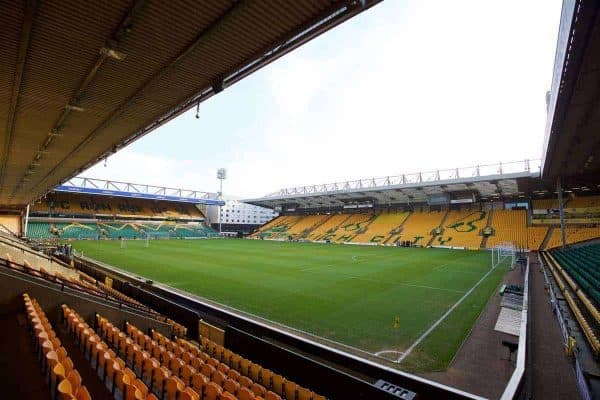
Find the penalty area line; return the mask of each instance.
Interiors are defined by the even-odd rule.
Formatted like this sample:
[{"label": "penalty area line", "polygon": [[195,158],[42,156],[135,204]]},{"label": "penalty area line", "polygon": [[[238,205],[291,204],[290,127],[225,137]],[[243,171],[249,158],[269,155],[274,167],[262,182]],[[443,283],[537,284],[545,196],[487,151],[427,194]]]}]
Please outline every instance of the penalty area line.
[{"label": "penalty area line", "polygon": [[480,284],[495,270],[497,266],[494,266],[470,289],[454,304],[436,321],[418,338],[411,345],[400,357],[397,362],[399,363],[403,361],[424,339],[428,336],[459,306]]}]

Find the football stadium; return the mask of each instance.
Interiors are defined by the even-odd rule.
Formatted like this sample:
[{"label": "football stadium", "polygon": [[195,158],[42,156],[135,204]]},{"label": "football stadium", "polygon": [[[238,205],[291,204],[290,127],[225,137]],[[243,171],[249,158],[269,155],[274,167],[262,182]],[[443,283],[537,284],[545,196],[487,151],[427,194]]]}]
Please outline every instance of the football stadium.
[{"label": "football stadium", "polygon": [[429,399],[600,399],[600,134],[595,124],[599,117],[600,3],[587,0],[563,0],[551,84],[547,99],[546,132],[532,132],[545,140],[540,159],[513,160],[392,175],[284,188],[259,197],[229,200],[219,192],[156,185],[151,175],[139,183],[82,176],[83,172],[202,103],[302,45],[379,6],[380,0],[345,0],[160,2],[140,0],[97,3],[31,0],[1,3],[0,116],[4,126],[0,151],[0,290],[1,294],[0,399],[222,400]]}]

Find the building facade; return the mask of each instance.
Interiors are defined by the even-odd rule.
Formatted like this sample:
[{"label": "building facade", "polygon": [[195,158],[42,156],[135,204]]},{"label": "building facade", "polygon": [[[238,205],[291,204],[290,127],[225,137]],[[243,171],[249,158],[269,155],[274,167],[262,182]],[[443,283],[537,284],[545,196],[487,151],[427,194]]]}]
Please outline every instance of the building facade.
[{"label": "building facade", "polygon": [[219,230],[219,222],[221,225],[221,231],[231,235],[246,235],[251,233],[259,227],[278,216],[277,212],[268,208],[261,207],[249,204],[233,199],[226,200],[225,205],[221,208],[219,216],[219,207],[213,206],[208,207],[208,214],[211,225],[214,229]]}]

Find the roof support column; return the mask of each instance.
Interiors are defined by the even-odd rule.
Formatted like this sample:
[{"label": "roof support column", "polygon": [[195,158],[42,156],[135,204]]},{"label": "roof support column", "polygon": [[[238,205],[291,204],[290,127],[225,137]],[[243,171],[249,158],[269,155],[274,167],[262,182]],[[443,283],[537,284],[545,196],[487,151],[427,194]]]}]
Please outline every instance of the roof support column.
[{"label": "roof support column", "polygon": [[560,224],[561,234],[561,241],[562,245],[561,246],[563,250],[566,248],[566,236],[565,225],[564,214],[563,199],[563,195],[560,177],[560,175],[557,179],[557,187],[556,185],[558,199],[559,209]]}]

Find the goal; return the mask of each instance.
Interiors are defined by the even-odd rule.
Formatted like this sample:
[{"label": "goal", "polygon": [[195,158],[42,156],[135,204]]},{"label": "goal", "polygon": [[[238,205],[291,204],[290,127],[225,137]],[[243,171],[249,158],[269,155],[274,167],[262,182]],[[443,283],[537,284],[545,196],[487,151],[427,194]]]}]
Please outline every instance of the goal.
[{"label": "goal", "polygon": [[510,260],[510,267],[513,268],[515,263],[517,249],[514,243],[505,242],[496,245],[491,249],[492,259],[491,265],[493,269],[494,268],[507,260]]}]

